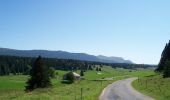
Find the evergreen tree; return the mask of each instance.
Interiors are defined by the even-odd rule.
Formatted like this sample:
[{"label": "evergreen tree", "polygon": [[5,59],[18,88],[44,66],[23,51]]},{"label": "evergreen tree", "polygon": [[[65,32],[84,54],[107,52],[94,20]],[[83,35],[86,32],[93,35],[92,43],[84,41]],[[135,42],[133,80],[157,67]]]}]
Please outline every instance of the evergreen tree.
[{"label": "evergreen tree", "polygon": [[99,71],[99,68],[97,66],[96,71]]},{"label": "evergreen tree", "polygon": [[102,71],[102,69],[100,68],[98,68],[98,71]]},{"label": "evergreen tree", "polygon": [[3,75],[1,67],[1,63],[0,66],[0,76]]},{"label": "evergreen tree", "polygon": [[170,61],[168,59],[165,63],[165,69],[163,73],[163,77],[165,78],[170,77]]},{"label": "evergreen tree", "polygon": [[164,69],[165,62],[167,58],[167,55],[168,45],[167,43],[162,53],[160,61],[158,65],[158,69],[157,67],[156,71],[162,72]]},{"label": "evergreen tree", "polygon": [[167,44],[166,45],[162,53],[160,61],[158,65],[158,68],[155,70],[159,72],[163,72],[165,69],[165,62],[168,60],[170,60],[170,42]]},{"label": "evergreen tree", "polygon": [[84,76],[84,71],[82,70],[81,69],[80,76]]},{"label": "evergreen tree", "polygon": [[89,65],[89,70],[93,70],[92,65]]},{"label": "evergreen tree", "polygon": [[42,59],[41,56],[39,56],[34,63],[34,64],[30,72],[30,74],[31,78],[25,83],[27,83],[26,90],[27,91],[31,91],[37,88],[43,88],[51,86],[51,82],[48,74],[48,69],[44,64]]}]

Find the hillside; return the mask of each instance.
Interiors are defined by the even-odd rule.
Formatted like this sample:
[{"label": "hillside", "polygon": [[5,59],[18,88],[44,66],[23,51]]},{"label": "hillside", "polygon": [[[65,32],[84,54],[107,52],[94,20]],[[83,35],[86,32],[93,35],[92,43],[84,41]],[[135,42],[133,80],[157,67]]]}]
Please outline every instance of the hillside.
[{"label": "hillside", "polygon": [[87,61],[94,61],[98,62],[111,63],[127,63],[132,64],[133,62],[129,60],[124,60],[123,58],[119,57],[108,57],[100,55],[101,56],[96,56],[83,53],[73,53],[62,51],[56,51],[40,50],[20,50],[12,49],[4,48],[0,48],[0,55],[18,56],[25,57],[38,57],[36,56],[40,55],[47,58],[53,58],[68,59],[80,60]]}]

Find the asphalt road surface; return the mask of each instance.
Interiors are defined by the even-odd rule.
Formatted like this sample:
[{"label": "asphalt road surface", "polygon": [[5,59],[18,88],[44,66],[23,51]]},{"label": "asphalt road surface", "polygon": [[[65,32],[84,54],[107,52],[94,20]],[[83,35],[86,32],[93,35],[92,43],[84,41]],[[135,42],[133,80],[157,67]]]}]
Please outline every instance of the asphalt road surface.
[{"label": "asphalt road surface", "polygon": [[138,78],[129,78],[127,79],[121,80],[113,83],[106,87],[103,91],[99,98],[99,100],[156,100],[152,98],[144,95],[135,90],[131,85],[132,82]]}]

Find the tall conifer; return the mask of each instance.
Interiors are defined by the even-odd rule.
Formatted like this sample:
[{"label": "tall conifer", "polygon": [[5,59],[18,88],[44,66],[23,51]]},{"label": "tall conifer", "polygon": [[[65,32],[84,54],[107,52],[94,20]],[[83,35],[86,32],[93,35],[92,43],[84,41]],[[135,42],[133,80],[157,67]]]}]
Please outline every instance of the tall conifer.
[{"label": "tall conifer", "polygon": [[31,91],[37,88],[44,88],[50,86],[51,86],[51,82],[48,74],[48,69],[44,64],[43,60],[42,60],[41,56],[39,56],[34,63],[34,64],[30,72],[30,74],[31,78],[27,81],[26,91]]}]

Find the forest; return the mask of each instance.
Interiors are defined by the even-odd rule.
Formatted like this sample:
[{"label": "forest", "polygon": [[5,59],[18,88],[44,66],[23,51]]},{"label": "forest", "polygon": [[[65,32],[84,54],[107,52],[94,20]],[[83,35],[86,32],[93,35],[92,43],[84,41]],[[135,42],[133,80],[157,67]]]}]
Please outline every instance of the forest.
[{"label": "forest", "polygon": [[[137,64],[133,64],[115,63],[104,63],[98,62],[84,61],[68,59],[64,59],[50,58],[43,58],[45,64],[48,68],[52,67],[56,69],[57,70],[73,71],[78,70],[91,70],[95,69],[95,65],[100,65],[102,67],[103,65],[112,66],[114,68],[118,68],[116,67],[128,69],[145,68],[154,68],[157,66],[151,65]],[[28,75],[32,66],[36,58],[32,57],[28,57],[10,56],[0,56],[0,74],[1,76],[5,75],[14,74],[12,75],[21,74]]]}]

